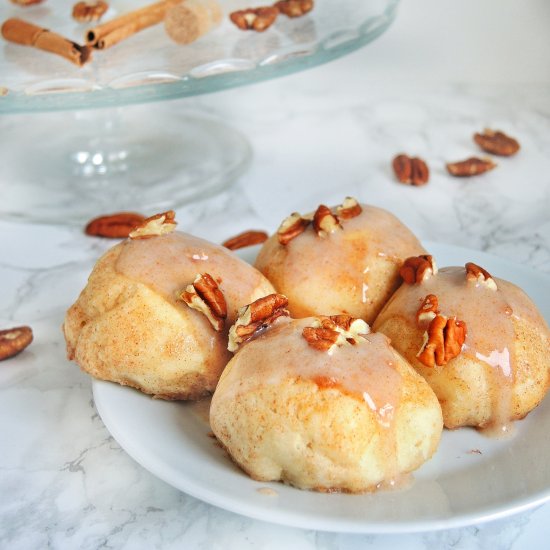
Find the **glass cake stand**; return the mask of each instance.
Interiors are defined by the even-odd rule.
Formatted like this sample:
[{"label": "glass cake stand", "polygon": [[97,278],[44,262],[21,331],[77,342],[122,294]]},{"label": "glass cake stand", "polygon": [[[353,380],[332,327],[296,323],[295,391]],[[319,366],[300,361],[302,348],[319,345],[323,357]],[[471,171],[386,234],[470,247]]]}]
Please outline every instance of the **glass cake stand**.
[{"label": "glass cake stand", "polygon": [[[81,68],[58,56],[2,40],[0,46],[0,115],[0,131],[4,137],[0,151],[0,162],[3,168],[0,178],[0,217],[30,221],[81,224],[94,216],[119,210],[136,210],[146,214],[181,204],[213,193],[232,183],[247,167],[251,154],[246,138],[220,121],[182,113],[167,103],[136,107],[129,106],[214,92],[293,73],[336,59],[369,43],[385,31],[395,17],[398,0],[316,0],[314,9],[303,17],[291,19],[281,15],[272,27],[262,33],[238,30],[228,19],[230,11],[257,5],[247,1],[220,1],[224,16],[218,26],[192,44],[181,46],[170,41],[161,24],[140,32],[107,50],[94,52],[92,60]],[[0,21],[17,16],[82,44],[86,30],[94,24],[82,25],[71,19],[72,4],[61,0],[48,0],[27,8],[4,2],[0,6]],[[151,2],[140,0],[112,0],[103,21]]]}]

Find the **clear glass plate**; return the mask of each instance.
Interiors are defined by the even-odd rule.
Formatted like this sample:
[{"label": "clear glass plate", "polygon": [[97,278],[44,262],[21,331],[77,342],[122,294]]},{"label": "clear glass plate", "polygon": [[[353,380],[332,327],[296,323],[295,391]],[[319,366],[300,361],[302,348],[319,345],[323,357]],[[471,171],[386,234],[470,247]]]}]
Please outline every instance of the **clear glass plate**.
[{"label": "clear glass plate", "polygon": [[[196,95],[260,81],[311,67],[335,59],[372,41],[388,27],[395,17],[398,0],[316,0],[314,9],[303,17],[292,19],[280,15],[272,27],[262,33],[238,30],[229,20],[228,15],[233,10],[257,5],[251,1],[220,0],[224,15],[219,26],[193,43],[183,46],[173,43],[166,34],[162,24],[149,28],[106,50],[94,52],[92,61],[81,68],[58,56],[2,40],[0,50],[0,87],[7,89],[7,94],[0,97],[0,113],[75,109],[123,105]],[[95,24],[79,24],[71,18],[72,3],[61,0],[48,0],[30,7],[20,7],[5,0],[0,5],[0,21],[16,16],[49,29],[82,44],[86,30]],[[114,0],[102,21],[152,2],[140,0]]]},{"label": "clear glass plate", "polygon": [[[509,439],[491,439],[471,429],[445,430],[439,448],[434,457],[415,472],[413,485],[403,490],[358,495],[328,494],[299,490],[280,483],[265,483],[252,480],[235,465],[209,435],[207,404],[201,408],[194,404],[155,400],[133,389],[94,379],[93,390],[95,403],[105,425],[121,446],[142,466],[174,487],[211,504],[257,519],[304,528],[331,531],[363,533],[397,533],[445,529],[479,523],[508,516],[550,500],[550,463],[546,458],[550,452],[550,401],[548,396],[537,409],[515,424],[514,436]],[[439,265],[462,265],[468,261],[476,262],[498,277],[508,280],[522,287],[537,305],[545,318],[550,322],[550,296],[546,290],[550,283],[548,276],[482,252],[443,244],[427,242],[423,245],[435,256]]]}]

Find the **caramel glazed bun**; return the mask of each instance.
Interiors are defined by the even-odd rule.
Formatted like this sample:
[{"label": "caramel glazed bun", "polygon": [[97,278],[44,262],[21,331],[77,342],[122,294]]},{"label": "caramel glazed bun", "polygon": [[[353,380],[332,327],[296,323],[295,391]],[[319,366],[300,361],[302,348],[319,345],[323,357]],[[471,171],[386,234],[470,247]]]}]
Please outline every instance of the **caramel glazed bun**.
[{"label": "caramel glazed bun", "polygon": [[[436,394],[442,407],[445,426],[451,428],[470,426],[487,429],[490,433],[497,435],[508,429],[511,421],[522,418],[540,403],[549,387],[550,359],[550,331],[536,307],[524,292],[512,283],[495,278],[475,264],[469,263],[465,267],[447,267],[428,271],[423,281],[411,284],[404,283],[396,292],[375,321],[373,329],[387,335],[394,346],[428,382]],[[438,318],[447,318],[459,333],[461,324],[466,339],[455,342],[455,335],[438,331],[430,310],[437,310]],[[457,345],[454,353],[446,354],[452,351],[453,343]]]},{"label": "caramel glazed bun", "polygon": [[[158,398],[171,399],[197,399],[213,391],[220,375],[231,355],[226,349],[228,328],[234,321],[238,307],[273,291],[271,284],[255,269],[224,248],[185,233],[171,232],[149,238],[131,238],[113,247],[97,262],[82,293],[66,314],[64,326],[68,357],[75,360],[84,371],[97,378],[131,386]],[[210,274],[214,286],[223,294],[228,318],[211,311],[195,297],[193,284],[197,275]]]},{"label": "caramel glazed bun", "polygon": [[326,317],[293,320],[288,317],[279,317],[269,329],[241,346],[222,374],[211,403],[210,422],[213,432],[235,462],[256,481],[283,481],[299,488],[326,492],[340,491],[357,493],[376,489],[380,484],[391,484],[404,474],[417,468],[432,456],[438,445],[443,427],[440,407],[434,394],[427,384],[390,345],[383,334],[368,334],[368,326],[361,320],[354,320],[364,326],[357,332],[341,330],[335,345],[323,340]]},{"label": "caramel glazed bun", "polygon": [[265,242],[254,264],[272,283],[276,290],[289,298],[291,316],[298,318],[320,314],[325,315],[346,314],[372,322],[385,303],[400,284],[399,269],[406,257],[426,253],[413,233],[393,215],[383,209],[359,203],[349,196],[342,205],[330,209],[322,204],[315,213],[302,216],[296,213],[283,221],[277,233]]}]

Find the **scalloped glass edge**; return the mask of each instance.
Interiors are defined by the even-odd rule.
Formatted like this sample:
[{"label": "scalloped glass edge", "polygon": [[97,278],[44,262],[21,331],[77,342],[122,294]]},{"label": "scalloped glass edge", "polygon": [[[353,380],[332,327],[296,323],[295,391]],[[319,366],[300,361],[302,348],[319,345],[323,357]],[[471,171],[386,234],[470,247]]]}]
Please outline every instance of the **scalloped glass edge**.
[{"label": "scalloped glass edge", "polygon": [[[119,82],[114,86],[79,89],[78,84],[72,88],[80,91],[72,92],[60,83],[59,90],[45,90],[41,93],[12,92],[0,98],[0,114],[40,112],[113,107],[187,97],[220,91],[287,75],[330,62],[356,50],[371,42],[387,30],[395,18],[399,0],[392,0],[383,13],[364,22],[354,31],[338,30],[313,47],[305,45],[278,60],[267,57],[254,64],[247,60],[243,60],[242,69],[218,74],[208,74],[208,67],[203,67],[204,76],[196,76],[196,69],[187,74],[179,76],[168,73],[144,73],[139,81],[149,81],[153,83],[132,85],[131,81]],[[239,59],[232,59],[233,66],[238,66]]]}]

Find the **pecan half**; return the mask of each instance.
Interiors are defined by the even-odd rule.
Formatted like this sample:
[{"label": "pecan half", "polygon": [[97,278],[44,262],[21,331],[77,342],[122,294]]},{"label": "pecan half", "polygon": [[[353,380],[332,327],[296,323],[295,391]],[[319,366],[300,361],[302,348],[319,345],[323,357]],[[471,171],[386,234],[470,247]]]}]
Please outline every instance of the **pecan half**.
[{"label": "pecan half", "polygon": [[520,146],[517,140],[500,131],[494,131],[486,128],[483,133],[475,133],[473,138],[480,148],[489,153],[501,156],[509,156],[513,155],[519,151]]},{"label": "pecan half", "polygon": [[134,240],[139,239],[145,239],[170,233],[174,231],[177,224],[175,220],[175,212],[171,210],[169,211],[157,214],[146,219],[133,230],[130,232],[129,237]]},{"label": "pecan half", "polygon": [[455,317],[449,318],[439,314],[433,318],[424,335],[424,342],[417,356],[420,362],[428,367],[441,366],[446,365],[450,360],[459,355],[466,338],[467,332],[466,324],[462,321],[458,320]]},{"label": "pecan half", "polygon": [[105,238],[127,238],[132,230],[134,229],[145,220],[145,216],[138,213],[130,212],[121,212],[98,217],[90,221],[85,228],[85,234],[92,236],[97,236]]},{"label": "pecan half", "polygon": [[363,319],[355,318],[349,315],[342,314],[325,317],[320,317],[321,326],[336,330],[345,336],[348,342],[355,344],[355,341],[359,335],[368,334],[370,331],[370,327]]},{"label": "pecan half", "polygon": [[223,242],[221,245],[231,250],[235,250],[250,246],[256,245],[264,242],[268,239],[268,235],[265,231],[250,230],[241,233]]},{"label": "pecan half", "polygon": [[392,162],[393,169],[397,179],[401,183],[415,186],[419,186],[427,184],[429,180],[429,170],[425,161],[417,157],[410,157],[404,154],[400,154],[395,157]]},{"label": "pecan half", "polygon": [[302,334],[309,346],[321,351],[327,351],[330,355],[336,347],[348,344],[356,345],[361,336],[370,332],[370,328],[364,320],[355,318],[348,315],[335,315],[333,316],[323,316],[315,319],[312,325],[304,328]]},{"label": "pecan half", "polygon": [[193,283],[187,286],[185,290],[180,294],[180,298],[190,307],[199,311],[205,315],[215,330],[219,332],[223,330],[224,326],[224,322],[227,316],[227,307],[225,298],[217,283],[212,276],[207,273],[197,275]]},{"label": "pecan half", "polygon": [[419,256],[407,258],[401,267],[399,273],[406,284],[419,284],[426,280],[433,275],[437,275],[437,267],[435,261],[431,255],[419,255]]},{"label": "pecan half", "polygon": [[439,312],[438,305],[438,300],[437,295],[429,294],[424,299],[421,305],[416,314],[417,323],[421,324],[425,322],[431,322],[436,316]]},{"label": "pecan half", "polygon": [[481,174],[493,169],[497,166],[491,159],[487,158],[481,159],[476,157],[472,157],[462,161],[446,164],[447,171],[453,176],[458,177],[469,177]]},{"label": "pecan half", "polygon": [[252,8],[242,10],[238,10],[230,13],[230,19],[240,30],[253,30],[259,32],[263,32],[274,23],[279,13],[278,8],[271,6],[266,7]]},{"label": "pecan half", "polygon": [[274,6],[282,13],[287,16],[292,18],[297,17],[304,15],[312,10],[314,6],[313,0],[282,0],[275,3]]},{"label": "pecan half", "polygon": [[343,203],[337,207],[337,215],[338,219],[343,220],[351,219],[358,216],[362,213],[362,207],[355,198],[351,197],[346,197]]},{"label": "pecan half", "polygon": [[323,238],[341,228],[341,226],[338,217],[332,213],[328,207],[320,204],[314,214],[313,221],[313,227],[318,236],[323,237]]},{"label": "pecan half", "polygon": [[467,282],[471,282],[485,286],[491,290],[496,291],[497,287],[496,283],[492,277],[489,272],[484,269],[476,264],[472,262],[465,263],[466,275]]},{"label": "pecan half", "polygon": [[308,226],[312,221],[303,217],[302,217],[300,213],[294,212],[283,221],[277,231],[277,236],[280,244],[285,246],[293,239],[305,231]]},{"label": "pecan half", "polygon": [[0,331],[0,360],[5,360],[17,354],[23,350],[32,342],[33,338],[32,329],[28,326],[21,326]]},{"label": "pecan half", "polygon": [[355,320],[357,319],[349,315],[342,314],[338,315],[324,317],[320,317],[321,326],[335,330],[338,328],[348,332],[352,324]]},{"label": "pecan half", "polygon": [[79,22],[90,22],[99,20],[109,8],[109,4],[102,0],[86,0],[77,2],[73,7],[72,14],[73,19]]},{"label": "pecan half", "polygon": [[320,326],[322,327],[303,327],[302,335],[310,347],[320,351],[326,351],[330,353],[333,348],[338,345],[338,341],[342,339],[341,334],[336,330],[327,328]]},{"label": "pecan half", "polygon": [[234,352],[238,349],[239,345],[257,336],[268,328],[280,317],[290,315],[286,308],[288,304],[288,299],[283,294],[271,294],[255,301],[240,309],[235,324],[229,329],[229,335],[228,350]]}]

